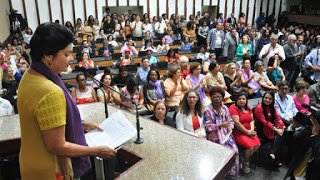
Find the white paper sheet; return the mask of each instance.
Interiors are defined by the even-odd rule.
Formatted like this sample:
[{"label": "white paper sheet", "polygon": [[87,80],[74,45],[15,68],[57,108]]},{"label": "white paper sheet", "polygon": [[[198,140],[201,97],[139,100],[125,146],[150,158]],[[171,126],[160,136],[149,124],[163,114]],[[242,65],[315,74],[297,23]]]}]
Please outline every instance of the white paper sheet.
[{"label": "white paper sheet", "polygon": [[86,141],[88,145],[92,147],[97,146],[107,146],[114,149],[119,146],[121,145],[136,135],[136,130],[126,117],[123,114],[120,110],[114,113],[100,124],[100,127],[105,130],[103,131],[94,130],[85,134]]}]

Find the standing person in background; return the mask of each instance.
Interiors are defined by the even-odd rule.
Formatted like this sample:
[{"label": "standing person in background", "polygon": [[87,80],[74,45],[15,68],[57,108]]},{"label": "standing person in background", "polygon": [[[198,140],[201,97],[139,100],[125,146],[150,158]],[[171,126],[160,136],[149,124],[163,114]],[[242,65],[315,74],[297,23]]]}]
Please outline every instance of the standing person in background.
[{"label": "standing person in background", "polygon": [[223,55],[225,58],[226,56],[228,60],[235,60],[236,56],[237,48],[239,44],[239,37],[237,33],[236,29],[232,28],[231,33],[227,34],[224,42]]},{"label": "standing person in background", "polygon": [[236,54],[237,58],[236,61],[235,61],[237,65],[237,69],[241,69],[242,67],[242,60],[244,56],[249,56],[251,59],[252,51],[252,47],[250,43],[250,39],[248,35],[243,35],[241,38],[240,44],[238,45]]},{"label": "standing person in background", "polygon": [[274,34],[273,33],[270,37],[270,43],[264,46],[263,47],[259,55],[259,59],[262,59],[264,64],[265,69],[266,68],[268,64],[269,58],[275,55],[276,54],[278,54],[283,61],[286,57],[285,56],[284,50],[282,46],[278,44],[278,35]]},{"label": "standing person in background", "polygon": [[174,18],[174,23],[171,27],[174,34],[174,40],[181,40],[181,25],[179,24],[179,20],[177,17],[175,20]]},{"label": "standing person in background", "polygon": [[240,14],[239,21],[240,25],[245,26],[246,26],[246,24],[245,13],[241,12]]},{"label": "standing person in background", "polygon": [[208,34],[207,41],[207,50],[211,52],[211,53],[215,53],[217,58],[219,58],[222,53],[223,47],[223,42],[225,38],[225,35],[223,30],[222,29],[222,23],[218,22],[216,26],[216,28],[210,30]]},{"label": "standing person in background", "polygon": [[163,18],[159,17],[158,19],[158,23],[157,21],[154,26],[154,31],[155,29],[157,39],[161,39],[160,40],[165,36],[166,29],[167,30],[165,21],[161,19]]},{"label": "standing person in background", "polygon": [[227,21],[229,23],[235,28],[237,23],[235,16],[234,18],[234,13],[231,13],[231,17],[228,18]]},{"label": "standing person in background", "polygon": [[202,23],[198,30],[198,41],[197,45],[199,46],[204,45],[206,45],[207,36],[209,31],[209,27],[207,25],[207,21],[203,21],[200,23]]},{"label": "standing person in background", "polygon": [[307,54],[307,47],[303,44],[304,40],[304,36],[300,35],[299,35],[296,43],[297,47],[299,53],[301,53],[301,55],[297,57],[297,63],[295,68],[295,72],[292,79],[295,81],[291,81],[290,86],[290,87],[294,87],[296,80],[298,77],[301,71],[303,65],[305,65],[305,63],[304,61]]},{"label": "standing person in background", "polygon": [[143,24],[140,20],[140,16],[138,15],[136,15],[135,19],[136,20],[131,23],[131,27],[133,38],[135,38],[137,40],[142,40]]}]

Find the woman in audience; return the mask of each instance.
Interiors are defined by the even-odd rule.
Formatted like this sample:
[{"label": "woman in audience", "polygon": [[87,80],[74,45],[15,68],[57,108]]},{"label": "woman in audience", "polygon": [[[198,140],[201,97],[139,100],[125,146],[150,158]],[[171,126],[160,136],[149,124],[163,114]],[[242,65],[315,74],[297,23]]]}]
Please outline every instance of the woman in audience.
[{"label": "woman in audience", "polygon": [[174,34],[174,40],[181,40],[181,25],[179,24],[179,20],[177,17],[174,21],[174,23],[171,27]]},{"label": "woman in audience", "polygon": [[18,69],[18,70],[21,74],[25,74],[24,73],[29,67],[29,63],[25,60],[24,56],[21,56],[20,58],[16,60],[16,65]]},{"label": "woman in audience", "polygon": [[275,54],[275,55],[269,58],[269,60],[267,70],[267,75],[269,79],[273,84],[273,85],[277,85],[277,81],[285,81],[285,76],[283,71],[280,65],[281,60],[279,59],[282,57],[277,54]]},{"label": "woman in audience", "polygon": [[251,69],[250,56],[247,55],[243,57],[242,70],[241,68],[242,73],[241,82],[244,89],[249,95],[252,98],[257,98],[261,97],[260,86],[259,82],[258,84],[258,79],[256,79],[254,74],[252,70]]},{"label": "woman in audience", "polygon": [[203,122],[203,105],[200,99],[199,95],[197,91],[193,89],[189,89],[186,93],[183,98],[179,107],[176,117],[176,123],[177,129],[178,129],[189,134],[203,138],[206,138],[206,133],[205,128]]},{"label": "woman in audience", "polygon": [[75,40],[78,45],[82,44],[82,39],[80,34],[77,30],[75,33]]},{"label": "woman in audience", "polygon": [[239,19],[239,23],[244,26],[246,25],[245,13],[241,12],[240,15]]},{"label": "woman in audience", "polygon": [[259,42],[258,45],[258,50],[257,48],[258,52],[257,53],[259,54],[264,45],[269,44],[270,42],[269,34],[270,36],[269,30],[263,30],[262,34],[259,40],[257,41]]},{"label": "woman in audience", "polygon": [[87,40],[87,35],[91,35],[92,36],[94,32],[94,30],[90,25],[89,27],[88,21],[84,21],[84,25],[81,29],[81,32],[83,40]]},{"label": "woman in audience", "polygon": [[106,19],[103,23],[103,28],[105,32],[105,33],[109,35],[109,34],[113,34],[115,29],[115,25],[113,21],[109,15],[108,16],[107,14]]},{"label": "woman in audience", "polygon": [[154,46],[153,47],[151,41],[147,40],[146,40],[144,45],[141,49],[140,51],[152,50],[153,52],[157,52],[156,48]]},{"label": "woman in audience", "polygon": [[194,41],[192,42],[189,41],[189,37],[186,36],[183,38],[184,40],[185,41],[181,41],[181,45],[180,49],[183,51],[191,51],[191,49],[194,45]]},{"label": "woman in audience", "polygon": [[78,18],[75,26],[75,33],[78,32],[80,37],[83,35],[81,33],[83,25],[82,22],[81,18]]},{"label": "woman in audience", "polygon": [[181,100],[182,100],[184,93],[188,90],[188,86],[184,79],[180,76],[180,68],[177,66],[172,66],[168,71],[168,78],[165,80],[164,85],[166,93],[166,104],[169,108],[171,112],[172,111],[176,110],[179,105]]},{"label": "woman in audience", "polygon": [[115,19],[114,21],[115,27],[115,32],[114,30],[113,38],[115,39],[121,35],[122,35],[121,28],[121,26],[118,20],[119,19]]},{"label": "woman in audience", "polygon": [[163,84],[160,79],[160,75],[158,70],[156,69],[150,69],[150,70],[147,76],[147,80],[144,86],[143,87],[143,91],[145,100],[145,104],[147,108],[150,112],[153,112],[155,104],[158,100],[165,101],[166,94],[165,93],[165,88]]},{"label": "woman in audience", "polygon": [[94,61],[90,59],[89,58],[88,53],[84,52],[81,57],[81,61],[77,64],[80,66],[84,66],[86,69],[93,68],[94,68]]},{"label": "woman in audience", "polygon": [[190,40],[190,42],[194,42],[196,36],[194,23],[190,21],[187,25],[185,29],[184,27],[183,34],[183,36],[186,37],[190,38],[187,40]]},{"label": "woman in audience", "polygon": [[94,20],[94,23],[92,27],[93,27],[94,31],[94,39],[97,39],[97,37],[100,33],[101,27],[97,18]]},{"label": "woman in audience", "polygon": [[263,72],[264,68],[264,66],[263,62],[259,60],[260,61],[256,61],[255,66],[255,79],[259,80],[258,81],[258,82],[263,89],[268,90],[278,90],[277,86],[273,85],[273,84],[269,79],[265,72]]},{"label": "woman in audience", "polygon": [[206,50],[206,46],[202,45],[200,47],[200,51],[197,55],[196,57],[197,59],[201,59],[203,61],[201,62],[208,60],[209,58],[209,54],[210,56],[209,52],[206,52],[207,48]]},{"label": "woman in audience", "polygon": [[185,79],[189,87],[189,89],[193,89],[197,90],[198,93],[201,101],[204,105],[205,106],[209,104],[210,104],[210,100],[208,98],[205,93],[205,91],[207,92],[210,90],[208,84],[205,82],[208,80],[208,76],[203,76],[205,75],[201,74],[201,64],[198,62],[192,62],[190,65],[190,75],[187,76],[186,79]]},{"label": "woman in audience", "polygon": [[223,75],[220,71],[220,67],[218,63],[216,62],[214,62],[209,65],[209,71],[206,75],[207,78],[206,79],[208,86],[219,86],[225,90],[227,90],[227,87],[225,83]]},{"label": "woman in audience", "polygon": [[167,55],[165,57],[165,61],[169,62],[167,63],[170,64],[175,64],[179,63],[179,58],[181,57],[172,50],[174,49],[169,49]]},{"label": "woman in audience", "polygon": [[136,108],[138,108],[139,114],[140,115],[145,115],[148,111],[144,105],[144,101],[143,90],[139,85],[137,80],[135,79],[137,78],[132,77],[126,82],[126,86],[121,89],[120,92],[122,94],[126,97],[134,101],[138,106],[138,107],[130,101],[127,99],[121,96],[121,100],[120,104],[121,108],[125,109],[131,112],[136,112]]},{"label": "woman in audience", "polygon": [[301,80],[297,82],[295,86],[296,94],[292,96],[295,103],[295,105],[298,111],[303,112],[308,112],[306,113],[311,114],[308,110],[308,108],[302,107],[302,104],[309,104],[310,102],[309,96],[307,94],[307,90],[308,92],[309,85],[306,81],[302,80]]},{"label": "woman in audience", "polygon": [[[119,107],[120,101],[121,103],[120,95],[113,91],[108,88],[102,84],[100,82],[100,87],[97,91],[97,96],[98,102],[104,102],[106,98],[106,102],[116,106],[117,107]],[[115,90],[119,92],[119,90],[117,86],[113,83],[111,75],[107,73],[108,74],[103,74],[100,81],[111,87]]]},{"label": "woman in audience", "polygon": [[180,69],[181,75],[182,78],[186,78],[190,73],[190,69],[188,63],[189,65],[189,60],[187,56],[181,56],[180,59],[180,63],[179,61],[180,65]]},{"label": "woman in audience", "polygon": [[7,92],[5,96],[3,96],[3,98],[8,100],[14,108],[14,110],[17,114],[18,113],[17,104],[17,99],[16,99],[13,97],[17,95],[18,86],[19,84],[14,77],[12,68],[10,66],[6,66],[3,70],[2,88],[5,89],[7,89]]},{"label": "woman in audience", "polygon": [[94,19],[93,15],[89,15],[88,19],[86,20],[88,20],[88,24],[89,26],[93,26],[94,24]]},{"label": "woman in audience", "polygon": [[206,39],[207,41],[207,37],[209,30],[209,26],[208,28],[207,23],[206,21],[202,21],[202,23],[198,30],[198,38],[199,36],[198,42],[198,46],[205,45],[207,44]]},{"label": "woman in audience", "polygon": [[165,38],[164,36],[166,44],[172,44],[174,40],[174,36],[172,28],[170,31],[167,31],[167,35],[165,35]]},{"label": "woman in audience", "polygon": [[150,119],[160,123],[161,124],[167,125],[172,127],[175,128],[176,126],[174,121],[171,117],[166,115],[168,110],[166,106],[164,101],[156,101],[154,107],[154,112]]},{"label": "woman in audience", "polygon": [[108,38],[108,44],[112,47],[118,47],[119,46],[117,42],[115,41],[113,36],[112,35],[108,35],[107,40]]},{"label": "woman in audience", "polygon": [[124,34],[123,36],[126,41],[127,39],[127,37],[132,34],[132,32],[130,22],[131,21],[127,20],[125,21],[124,32],[123,30]]},{"label": "woman in audience", "polygon": [[102,29],[100,29],[99,32],[95,37],[95,41],[97,41],[97,39],[104,39],[104,41],[107,41],[108,37],[107,39],[107,35],[104,34],[104,30]]},{"label": "woman in audience", "polygon": [[[225,96],[225,90],[218,86],[214,86],[210,91],[210,95],[212,103],[205,107],[204,112],[204,122],[208,140],[224,146],[231,149],[236,151],[238,154],[238,149],[233,136],[228,137],[228,133],[234,129],[234,122],[230,114],[228,107],[222,104],[223,97]],[[239,176],[239,158],[237,154],[236,161],[231,170],[229,171],[229,175],[234,176]]]},{"label": "woman in audience", "polygon": [[133,41],[131,40],[129,40],[128,43],[127,43],[121,48],[120,52],[124,55],[126,54],[124,53],[128,51],[131,57],[133,55],[138,55],[138,51],[136,49],[133,45]]},{"label": "woman in audience", "polygon": [[248,105],[248,101],[247,97],[245,93],[240,93],[236,96],[235,100],[235,104],[232,104],[229,109],[231,115],[236,127],[233,132],[233,135],[237,144],[238,145],[244,148],[245,148],[244,157],[243,161],[241,162],[243,165],[243,171],[247,174],[251,172],[250,166],[249,163],[250,158],[257,149],[259,149],[260,145],[260,141],[255,131],[255,122],[253,118],[252,110],[251,109]]},{"label": "woman in audience", "polygon": [[273,91],[268,91],[263,95],[262,99],[262,103],[257,105],[255,109],[255,120],[260,124],[262,129],[258,128],[259,127],[257,124],[258,132],[260,136],[260,137],[268,142],[272,142],[271,148],[270,151],[270,157],[272,161],[274,161],[275,165],[281,165],[280,160],[280,155],[281,155],[280,151],[283,133],[284,133],[285,126],[283,122],[279,116],[276,109],[274,105],[275,101],[275,96]]},{"label": "woman in audience", "polygon": [[74,33],[75,32],[75,28],[73,26],[70,21],[67,21],[65,24],[66,27]]},{"label": "woman in audience", "polygon": [[252,53],[252,47],[250,43],[250,39],[248,35],[243,35],[240,41],[240,43],[237,48],[237,54],[236,52],[237,58],[235,62],[239,68],[236,69],[241,69],[242,67],[242,60],[243,56],[250,55],[251,57]]},{"label": "woman in audience", "polygon": [[[23,37],[25,45],[26,45],[26,49],[29,49],[30,45],[30,41],[32,37],[33,33],[33,32],[30,27],[28,27],[26,33]],[[73,30],[71,31],[74,32],[74,28],[72,27]]]},{"label": "woman in audience", "polygon": [[241,87],[241,83],[242,71],[240,71],[236,72],[236,64],[234,63],[230,63],[226,65],[225,64],[224,71],[224,78],[226,85],[228,93],[232,94],[231,95],[231,99],[233,100],[235,95],[240,92],[245,90]]},{"label": "woman in audience", "polygon": [[[19,53],[28,61],[26,62],[30,62],[28,53],[25,51],[25,47],[23,43],[22,45],[22,42],[18,41],[18,39],[13,39],[13,43],[12,46],[14,46],[18,53]],[[17,58],[16,60],[18,60]]]},{"label": "woman in audience", "polygon": [[210,55],[209,53],[209,58],[204,62],[203,67],[203,73],[205,74],[209,72],[209,65],[214,62],[216,62],[216,57],[215,53],[211,53]]},{"label": "woman in audience", "polygon": [[82,73],[78,73],[80,74],[77,74],[76,79],[78,86],[71,93],[72,98],[73,98],[77,105],[78,104],[83,104],[97,102],[96,92],[95,91],[92,87],[88,86],[87,85],[87,80],[86,82],[87,77]]},{"label": "woman in audience", "polygon": [[142,43],[145,44],[147,40],[148,41],[151,42],[152,47],[153,45],[154,39],[152,37],[150,33],[150,31],[146,31],[145,34],[144,39],[143,37]]},{"label": "woman in audience", "polygon": [[163,37],[160,44],[158,45],[157,50],[159,52],[169,52],[167,51],[171,48],[170,47],[166,42],[166,41],[165,37]]}]

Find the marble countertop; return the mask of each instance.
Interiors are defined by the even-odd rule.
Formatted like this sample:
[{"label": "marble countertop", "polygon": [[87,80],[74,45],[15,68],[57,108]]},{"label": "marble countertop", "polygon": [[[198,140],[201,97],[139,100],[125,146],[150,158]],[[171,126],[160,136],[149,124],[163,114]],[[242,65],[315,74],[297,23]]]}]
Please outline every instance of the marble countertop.
[{"label": "marble countertop", "polygon": [[[192,179],[215,179],[219,175],[221,179],[221,173],[219,172],[227,173],[234,160],[236,152],[217,144],[179,131],[170,127],[163,125],[161,125],[153,121],[140,116],[140,125],[144,129],[140,131],[141,136],[144,140],[144,143],[140,144],[134,144],[135,137],[130,140],[123,145],[123,148],[136,154],[143,158],[140,162],[121,175],[118,179],[171,179],[179,177],[183,177],[185,180]],[[20,138],[20,134],[19,115],[14,115],[12,116],[0,117],[0,141],[16,138]],[[82,119],[89,121],[100,123],[105,119],[104,107],[103,103],[91,103],[93,104],[80,105],[79,107]],[[125,111],[122,112],[136,128],[136,120],[135,115]],[[119,110],[119,109],[108,105],[109,114]]]}]

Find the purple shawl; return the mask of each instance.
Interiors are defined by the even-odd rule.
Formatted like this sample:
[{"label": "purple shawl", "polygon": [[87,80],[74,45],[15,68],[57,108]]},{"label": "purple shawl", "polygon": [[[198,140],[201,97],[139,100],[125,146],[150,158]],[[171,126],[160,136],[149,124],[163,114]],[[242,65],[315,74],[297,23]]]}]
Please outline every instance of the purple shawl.
[{"label": "purple shawl", "polygon": [[[193,73],[190,73],[190,78],[192,86],[193,87],[197,86],[200,82],[202,79],[203,78],[204,78],[202,74],[201,73],[198,77],[198,79],[195,77]],[[199,86],[197,90],[197,91],[199,94],[201,101],[204,102],[206,98],[206,94],[205,93],[201,86]]]},{"label": "purple shawl", "polygon": [[[47,78],[59,86],[63,91],[65,96],[67,108],[65,135],[68,142],[77,144],[87,146],[81,121],[80,113],[75,102],[74,101],[71,96],[68,89],[65,86],[63,82],[58,75],[54,75],[46,65],[41,61],[37,62],[35,61],[31,63],[31,68]],[[85,156],[83,157],[71,158],[74,175],[75,178],[79,178],[87,172],[91,167],[89,156]]]},{"label": "purple shawl", "polygon": [[153,80],[149,80],[149,82],[152,86],[156,87],[157,94],[157,98],[160,99],[164,98],[163,97],[162,91],[161,82],[162,81],[158,80],[154,83],[154,82],[151,81]]},{"label": "purple shawl", "polygon": [[[259,83],[258,83],[253,79],[246,85],[250,88],[253,89],[256,94],[259,90],[259,85],[260,87]],[[248,76],[244,69],[245,68],[242,68],[244,79],[247,81],[252,75],[251,70],[249,70],[249,78]]]}]

